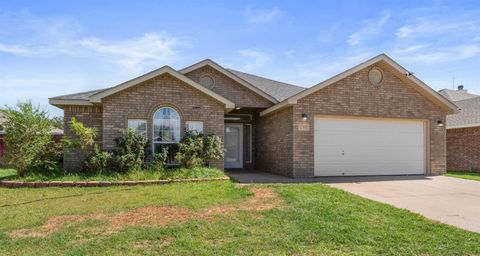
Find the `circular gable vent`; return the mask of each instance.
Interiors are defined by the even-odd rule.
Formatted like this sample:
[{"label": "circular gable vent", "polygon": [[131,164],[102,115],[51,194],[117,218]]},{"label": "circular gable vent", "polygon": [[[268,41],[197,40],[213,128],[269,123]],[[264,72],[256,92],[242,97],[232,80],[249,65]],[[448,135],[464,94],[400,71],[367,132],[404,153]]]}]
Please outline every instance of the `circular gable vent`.
[{"label": "circular gable vent", "polygon": [[373,68],[369,71],[368,78],[369,78],[369,82],[373,85],[379,85],[383,80],[383,72],[378,68]]},{"label": "circular gable vent", "polygon": [[207,75],[202,75],[199,80],[199,83],[205,87],[209,89],[212,89],[214,87],[215,83],[214,79],[211,76]]}]

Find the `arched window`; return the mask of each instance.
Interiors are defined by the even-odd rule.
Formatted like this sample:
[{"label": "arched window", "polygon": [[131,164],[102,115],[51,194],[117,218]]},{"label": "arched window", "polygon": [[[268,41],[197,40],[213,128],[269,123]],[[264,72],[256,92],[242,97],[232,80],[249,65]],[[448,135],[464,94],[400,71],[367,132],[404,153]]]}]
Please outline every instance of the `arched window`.
[{"label": "arched window", "polygon": [[159,109],[154,113],[153,118],[153,149],[155,154],[161,152],[161,148],[167,144],[172,144],[180,141],[181,131],[180,126],[180,117],[177,111],[170,107],[164,107]]}]

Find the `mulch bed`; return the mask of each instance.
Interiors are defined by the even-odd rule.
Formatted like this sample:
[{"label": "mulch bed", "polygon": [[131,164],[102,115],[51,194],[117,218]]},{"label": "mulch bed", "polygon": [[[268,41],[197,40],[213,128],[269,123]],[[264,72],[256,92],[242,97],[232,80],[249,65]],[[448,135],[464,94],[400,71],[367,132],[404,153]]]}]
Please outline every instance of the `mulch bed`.
[{"label": "mulch bed", "polygon": [[173,183],[190,182],[210,181],[229,180],[229,177],[222,177],[220,178],[197,178],[183,179],[161,180],[149,180],[127,181],[42,181],[32,182],[14,181],[4,180],[0,182],[0,186],[8,188],[22,188],[26,187],[31,188],[58,187],[96,187],[119,186],[125,186],[148,185],[156,185]]}]

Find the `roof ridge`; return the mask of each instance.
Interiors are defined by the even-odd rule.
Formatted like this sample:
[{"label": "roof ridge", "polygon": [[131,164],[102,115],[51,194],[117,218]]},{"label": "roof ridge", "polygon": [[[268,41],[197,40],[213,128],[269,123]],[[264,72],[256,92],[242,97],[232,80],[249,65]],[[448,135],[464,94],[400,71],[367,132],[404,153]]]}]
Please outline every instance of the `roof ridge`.
[{"label": "roof ridge", "polygon": [[248,73],[241,71],[229,68],[226,68],[226,70],[231,71],[238,72],[243,74],[257,77],[263,79],[268,80],[274,82],[281,83],[286,85],[293,86],[300,88],[307,89],[306,87],[301,86],[288,83],[280,81],[265,77],[249,73]]}]

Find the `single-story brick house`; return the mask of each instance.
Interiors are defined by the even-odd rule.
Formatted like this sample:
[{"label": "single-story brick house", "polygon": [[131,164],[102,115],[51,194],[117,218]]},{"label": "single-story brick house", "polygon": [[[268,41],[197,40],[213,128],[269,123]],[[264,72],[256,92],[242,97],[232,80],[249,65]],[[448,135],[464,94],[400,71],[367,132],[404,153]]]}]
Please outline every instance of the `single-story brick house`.
[{"label": "single-story brick house", "polygon": [[446,125],[447,131],[447,170],[468,171],[480,171],[480,96],[470,93],[461,86],[456,90],[443,89],[438,92],[443,95],[459,107],[459,112],[455,114],[447,116],[447,121]]},{"label": "single-story brick house", "polygon": [[[118,136],[128,127],[135,129],[150,140],[154,152],[180,139],[184,129],[196,129],[208,134],[217,134],[225,141],[225,160],[213,163],[217,168],[256,169],[293,177],[416,174],[442,174],[446,171],[445,116],[456,112],[456,106],[421,81],[386,55],[381,54],[307,89],[297,86],[225,68],[208,59],[177,71],[170,67],[166,66],[113,87],[92,91],[50,98],[50,104],[63,108],[65,120],[75,117],[88,126],[95,127],[99,130],[99,142],[104,150],[111,150],[115,147],[113,139]],[[64,161],[66,169],[77,169],[81,164],[81,156],[74,152],[66,152]],[[67,128],[65,135],[71,135]]]}]

